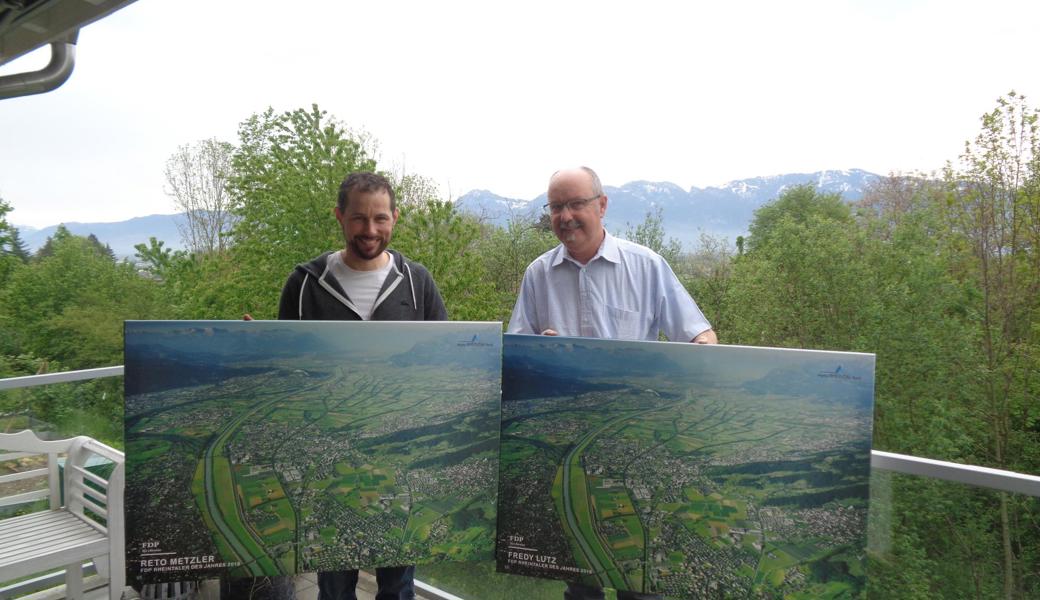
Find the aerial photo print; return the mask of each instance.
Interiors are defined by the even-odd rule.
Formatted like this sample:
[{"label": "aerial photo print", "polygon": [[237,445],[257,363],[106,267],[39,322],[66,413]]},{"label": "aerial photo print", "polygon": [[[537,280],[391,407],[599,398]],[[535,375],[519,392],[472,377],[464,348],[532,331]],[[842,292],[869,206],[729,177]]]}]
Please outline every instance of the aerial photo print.
[{"label": "aerial photo print", "polygon": [[500,415],[501,325],[497,323],[422,322],[240,321],[128,321],[125,326],[127,566],[131,581],[174,581],[222,575],[250,576],[490,558],[493,552]]},{"label": "aerial photo print", "polygon": [[685,598],[857,598],[865,586],[866,528],[875,359],[871,354],[516,335],[506,335],[503,342],[501,472],[499,480],[497,559],[498,571]]}]

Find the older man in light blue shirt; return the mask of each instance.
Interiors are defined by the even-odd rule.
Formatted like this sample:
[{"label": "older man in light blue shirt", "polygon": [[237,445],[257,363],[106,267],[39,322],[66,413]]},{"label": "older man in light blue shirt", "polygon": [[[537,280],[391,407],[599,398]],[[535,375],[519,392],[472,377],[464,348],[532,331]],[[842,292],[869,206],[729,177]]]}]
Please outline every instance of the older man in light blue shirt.
[{"label": "older man in light blue shirt", "polygon": [[[557,171],[550,179],[546,208],[550,215],[552,228],[561,245],[540,256],[527,268],[508,328],[509,333],[518,333],[656,341],[661,330],[671,341],[690,341],[696,343],[717,343],[717,337],[703,314],[662,257],[646,247],[615,238],[605,231],[602,222],[608,202],[597,174],[587,167]],[[603,589],[569,582],[564,595],[565,600],[600,600],[604,598]],[[661,597],[619,590],[618,600],[639,600]]]},{"label": "older man in light blue shirt", "polygon": [[611,236],[602,226],[608,200],[595,173],[586,167],[557,171],[550,180],[547,205],[553,230],[561,244],[538,258],[527,268],[508,328],[508,332],[636,340],[656,340],[662,330],[669,340],[714,343],[718,341],[706,318],[662,257],[646,247]]}]

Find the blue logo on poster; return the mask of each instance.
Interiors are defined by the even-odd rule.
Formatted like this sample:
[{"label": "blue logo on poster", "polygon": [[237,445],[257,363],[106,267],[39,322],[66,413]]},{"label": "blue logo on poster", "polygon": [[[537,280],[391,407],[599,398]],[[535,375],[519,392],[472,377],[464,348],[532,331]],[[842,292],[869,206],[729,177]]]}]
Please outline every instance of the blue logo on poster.
[{"label": "blue logo on poster", "polygon": [[843,365],[838,365],[834,371],[827,371],[818,373],[818,377],[827,378],[832,378],[856,381],[862,380],[860,376],[850,375],[843,373]]},{"label": "blue logo on poster", "polygon": [[457,346],[463,347],[468,346],[486,347],[490,347],[493,345],[491,343],[483,342],[478,341],[478,335],[474,334],[470,340],[457,343]]}]

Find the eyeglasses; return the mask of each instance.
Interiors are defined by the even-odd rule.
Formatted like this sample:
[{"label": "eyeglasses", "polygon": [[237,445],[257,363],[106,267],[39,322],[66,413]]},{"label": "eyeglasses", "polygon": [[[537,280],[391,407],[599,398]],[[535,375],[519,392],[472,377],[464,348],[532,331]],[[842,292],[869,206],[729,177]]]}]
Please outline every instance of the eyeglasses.
[{"label": "eyeglasses", "polygon": [[581,210],[590,202],[599,199],[602,195],[598,195],[589,198],[575,199],[564,202],[554,203],[546,203],[543,207],[544,211],[551,214],[559,214],[563,211],[565,207],[572,212],[577,212]]}]

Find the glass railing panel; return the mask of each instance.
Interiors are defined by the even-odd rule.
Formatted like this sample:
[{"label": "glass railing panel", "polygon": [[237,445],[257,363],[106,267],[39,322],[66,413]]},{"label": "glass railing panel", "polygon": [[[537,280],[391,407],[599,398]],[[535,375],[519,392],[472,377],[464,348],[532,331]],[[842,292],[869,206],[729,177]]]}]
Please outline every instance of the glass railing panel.
[{"label": "glass railing panel", "polygon": [[89,436],[117,449],[123,449],[123,416],[124,404],[122,376],[108,376],[86,380],[0,389],[0,432],[9,433],[31,428],[41,438],[55,439],[81,435]]},{"label": "glass railing panel", "polygon": [[935,479],[874,469],[871,478],[871,502],[868,523],[868,598],[941,599],[1040,598],[1040,498]]},{"label": "glass railing panel", "polygon": [[[562,600],[565,587],[564,582],[496,573],[494,560],[478,562],[448,562],[417,566],[416,578],[437,588],[468,600]],[[608,592],[607,599],[615,598],[614,592]]]}]

